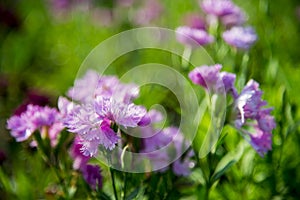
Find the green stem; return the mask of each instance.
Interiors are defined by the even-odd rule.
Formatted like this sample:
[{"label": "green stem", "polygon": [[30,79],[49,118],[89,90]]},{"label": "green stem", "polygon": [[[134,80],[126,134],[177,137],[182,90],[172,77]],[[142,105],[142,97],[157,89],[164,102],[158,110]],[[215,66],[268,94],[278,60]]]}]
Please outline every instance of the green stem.
[{"label": "green stem", "polygon": [[208,200],[209,199],[210,185],[207,185],[205,188],[205,193],[204,200]]},{"label": "green stem", "polygon": [[242,58],[241,64],[240,68],[241,66],[240,72],[240,76],[238,81],[238,85],[241,87],[243,87],[245,85],[247,73],[247,70],[249,58],[249,54],[247,52],[245,53],[244,54]]},{"label": "green stem", "polygon": [[118,200],[117,192],[115,182],[114,171],[111,167],[110,170],[112,181],[112,185],[114,193],[115,199],[116,200]]},{"label": "green stem", "polygon": [[46,163],[54,172],[61,186],[63,191],[66,198],[68,198],[69,195],[68,190],[66,186],[64,177],[62,176],[61,175],[60,167],[58,162],[58,158],[56,157],[55,156],[51,148],[49,139],[47,138],[42,138],[39,132],[35,132],[34,136],[38,144],[39,153]]},{"label": "green stem", "polygon": [[183,69],[187,69],[189,65],[189,63],[192,53],[192,47],[190,46],[186,46],[183,53],[182,58],[182,65]]},{"label": "green stem", "polygon": [[124,176],[124,180],[123,193],[123,200],[127,199],[126,198],[127,183],[127,175],[128,177],[127,172],[123,172],[125,173]]}]

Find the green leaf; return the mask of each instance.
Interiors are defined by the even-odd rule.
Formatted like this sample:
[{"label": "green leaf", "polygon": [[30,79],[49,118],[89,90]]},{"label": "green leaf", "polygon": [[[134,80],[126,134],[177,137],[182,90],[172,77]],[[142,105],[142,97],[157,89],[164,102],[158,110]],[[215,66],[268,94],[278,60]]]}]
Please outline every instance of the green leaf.
[{"label": "green leaf", "polygon": [[0,188],[5,189],[3,190],[11,193],[13,193],[13,189],[9,178],[8,177],[2,169],[2,167],[0,167]]},{"label": "green leaf", "polygon": [[129,194],[126,198],[126,200],[131,200],[135,198],[135,196],[136,198],[139,193],[140,189],[140,187],[139,187],[137,188]]},{"label": "green leaf", "polygon": [[227,153],[220,161],[217,165],[217,166],[214,173],[211,178],[211,182],[213,183],[219,179],[226,171],[240,159],[244,151],[244,147],[245,141],[241,141],[235,150]]}]

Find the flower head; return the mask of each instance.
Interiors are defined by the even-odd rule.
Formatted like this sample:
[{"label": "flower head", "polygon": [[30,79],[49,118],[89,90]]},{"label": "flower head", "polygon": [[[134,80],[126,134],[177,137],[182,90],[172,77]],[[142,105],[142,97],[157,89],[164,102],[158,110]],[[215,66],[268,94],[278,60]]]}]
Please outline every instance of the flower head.
[{"label": "flower head", "polygon": [[233,10],[232,8],[232,13],[231,13],[227,15],[222,16],[220,19],[223,25],[227,27],[239,26],[245,23],[246,21],[246,15],[243,10],[241,10],[238,6],[234,6]]},{"label": "flower head", "polygon": [[176,29],[176,36],[178,41],[183,44],[186,45],[193,47],[195,47],[198,45],[199,45],[203,46],[213,42],[214,41],[214,37],[208,34],[205,30],[193,28],[186,26],[181,26]]},{"label": "flower head", "polygon": [[[151,121],[147,116],[147,111],[143,106],[139,106],[132,103],[132,100],[136,98],[139,94],[139,88],[134,84],[122,84],[116,76],[100,76],[94,71],[88,71],[86,75],[81,79],[77,80],[74,87],[70,90],[69,94],[78,101],[78,104],[69,102],[64,98],[59,98],[59,107],[64,116],[64,124],[70,132],[76,133],[80,137],[82,146],[81,150],[85,156],[93,156],[97,154],[100,145],[110,150],[114,149],[120,138],[113,127],[117,126],[128,127],[134,127],[147,125]],[[84,88],[89,86],[89,79],[91,79],[91,89],[81,92]]]},{"label": "flower head", "polygon": [[[180,158],[186,149],[188,144],[179,129],[175,127],[168,127],[161,130],[158,130],[153,127],[153,124],[149,126],[141,128],[142,134],[146,136],[146,137],[142,139],[142,148],[141,152],[146,153],[154,169],[158,169],[162,172],[168,169],[167,167],[173,160],[172,169],[175,175],[182,176],[186,176],[190,174],[190,170],[193,165],[193,161],[190,159],[194,155],[193,151],[189,151],[184,158]],[[162,118],[161,113],[155,110],[152,110],[148,113],[151,113],[151,118],[153,123],[159,122]],[[165,148],[168,144],[170,148]]]},{"label": "flower head", "polygon": [[234,12],[235,4],[230,0],[203,0],[200,5],[205,13],[219,17],[224,16],[230,14]]},{"label": "flower head", "polygon": [[149,25],[149,24],[160,16],[163,10],[163,7],[159,1],[155,0],[147,0],[143,6],[135,13],[133,20],[137,25]]},{"label": "flower head", "polygon": [[227,92],[231,92],[235,93],[234,83],[236,78],[235,74],[233,74],[225,72],[220,72],[220,71],[222,67],[219,63],[215,65],[209,66],[201,66],[196,68],[189,73],[189,77],[192,81],[193,83],[201,86],[205,88],[206,89],[211,90],[216,92],[218,91],[222,91],[222,87]]},{"label": "flower head", "polygon": [[270,132],[266,132],[260,129],[259,127],[255,126],[255,132],[252,134],[250,134],[250,143],[252,147],[256,150],[259,155],[263,157],[268,151],[272,149],[272,135]]},{"label": "flower head", "polygon": [[90,157],[84,155],[81,150],[82,148],[82,142],[80,138],[79,137],[75,137],[75,138],[72,145],[70,149],[70,155],[73,159],[73,169],[78,170],[84,168],[87,164],[90,158]]},{"label": "flower head", "polygon": [[118,101],[123,101],[127,103],[138,97],[139,93],[139,87],[134,84],[122,84],[116,76],[100,76],[96,71],[90,70],[81,78],[76,80],[74,84],[74,87],[70,88],[67,94],[72,99],[81,103],[92,103],[96,96],[109,97],[114,96],[115,100],[117,97]]},{"label": "flower head", "polygon": [[230,45],[239,49],[243,49],[247,50],[248,49],[254,44],[257,39],[257,36],[253,28],[249,27],[233,27],[229,30],[225,31],[222,35],[224,41]]},{"label": "flower head", "polygon": [[184,19],[185,24],[190,27],[195,29],[199,29],[206,30],[206,25],[207,27],[205,19],[200,16],[197,14],[192,13],[187,15],[186,15]]},{"label": "flower head", "polygon": [[259,88],[259,84],[253,80],[250,80],[246,85],[242,91],[235,99],[234,103],[233,112],[234,125],[240,132],[249,142],[258,153],[263,157],[272,147],[272,131],[276,126],[274,118],[270,113],[272,109],[263,107],[268,103],[261,99],[262,95],[262,92]]},{"label": "flower head", "polygon": [[57,141],[57,136],[59,132],[63,129],[63,127],[60,121],[60,114],[55,108],[51,108],[47,106],[43,107],[29,104],[26,111],[22,113],[19,116],[15,115],[11,117],[11,118],[7,120],[7,128],[11,130],[11,135],[16,138],[17,141],[20,142],[27,140],[33,133],[34,131],[39,130],[43,137],[49,137],[51,141],[52,146],[55,146]]},{"label": "flower head", "polygon": [[95,111],[93,106],[90,104],[83,104],[78,106],[71,111],[64,120],[64,124],[70,132],[77,133],[82,141],[82,146],[81,150],[85,156],[92,156],[96,155],[98,151],[99,145],[103,145],[106,149],[113,149],[119,138],[116,134],[110,127],[111,123],[107,120],[104,120],[99,117]]},{"label": "flower head", "polygon": [[253,80],[250,80],[246,85],[238,97],[236,98],[235,103],[235,107],[238,109],[240,118],[242,124],[245,123],[246,119],[255,119],[258,115],[259,112],[262,106],[263,106],[267,103],[261,99],[262,93],[262,92],[259,88],[259,84]]}]

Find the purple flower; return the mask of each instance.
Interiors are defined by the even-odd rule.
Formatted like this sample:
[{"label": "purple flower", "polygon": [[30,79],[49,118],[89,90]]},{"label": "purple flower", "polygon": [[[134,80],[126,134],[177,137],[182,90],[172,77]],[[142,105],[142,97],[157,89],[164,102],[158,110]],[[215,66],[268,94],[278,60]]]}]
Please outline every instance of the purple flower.
[{"label": "purple flower", "polygon": [[70,88],[68,92],[68,96],[74,100],[82,102],[88,102],[92,100],[94,95],[95,90],[98,84],[100,78],[96,71],[89,70],[81,79],[77,79],[74,84],[74,87]]},{"label": "purple flower", "polygon": [[78,170],[84,168],[87,164],[90,159],[90,157],[83,155],[82,151],[81,151],[83,144],[82,146],[82,142],[79,137],[75,137],[75,138],[70,150],[70,154],[73,159],[73,169]]},{"label": "purple flower", "polygon": [[97,154],[99,145],[103,145],[106,149],[113,149],[119,138],[116,134],[110,127],[110,121],[101,119],[99,115],[95,112],[94,107],[90,104],[77,105],[67,116],[64,121],[64,125],[67,127],[70,132],[77,133],[82,141],[83,146],[81,149],[84,155],[89,156],[93,156]]},{"label": "purple flower", "polygon": [[95,190],[102,187],[102,181],[101,168],[99,166],[93,165],[88,164],[88,165],[84,166],[86,167],[82,169],[83,176],[85,180],[90,186],[91,188]]},{"label": "purple flower", "polygon": [[207,27],[205,19],[200,16],[196,13],[192,13],[187,15],[186,15],[184,19],[185,24],[189,27],[196,29],[199,29],[206,30],[206,25]]},{"label": "purple flower", "polygon": [[264,156],[271,148],[272,144],[272,131],[276,126],[276,124],[273,116],[270,115],[272,108],[263,108],[268,102],[261,100],[262,92],[259,88],[259,84],[253,80],[250,80],[246,85],[240,94],[236,97],[234,102],[233,113],[234,125],[239,131],[249,142],[257,152],[258,152],[260,156]]},{"label": "purple flower", "polygon": [[215,85],[219,77],[220,69],[223,67],[219,64],[215,64],[217,65],[209,66],[203,66],[195,68],[194,70],[189,73],[189,77],[192,81],[195,84],[200,85],[205,88],[207,89],[213,85]]},{"label": "purple flower", "polygon": [[230,0],[203,0],[200,4],[202,8],[205,13],[219,17],[230,14],[234,12],[235,4]]},{"label": "purple flower", "polygon": [[272,134],[269,132],[265,132],[258,127],[255,127],[255,132],[252,134],[250,134],[250,139],[251,137],[250,143],[252,147],[256,150],[258,154],[262,157],[270,150],[272,149]]},{"label": "purple flower", "polygon": [[213,66],[204,66],[195,68],[194,70],[190,72],[189,77],[193,83],[200,85],[206,89],[212,90],[212,92],[216,93],[220,92],[220,88],[224,87],[226,92],[230,93],[234,99],[232,115],[232,121],[234,126],[262,157],[266,152],[271,149],[272,139],[272,131],[276,126],[274,118],[270,113],[272,109],[266,108],[267,102],[261,99],[262,95],[262,92],[259,88],[259,84],[253,80],[250,80],[239,95],[234,85],[236,76],[233,74],[225,72],[220,72],[222,65],[215,65]]},{"label": "purple flower", "polygon": [[59,97],[58,100],[58,108],[62,117],[66,117],[73,109],[75,106],[75,104],[74,103],[69,101],[68,99],[63,97]]},{"label": "purple flower", "polygon": [[7,129],[10,129],[11,131],[11,135],[15,138],[17,142],[21,142],[27,140],[32,134],[36,128],[27,117],[20,115],[22,116],[12,116],[7,122]]},{"label": "purple flower", "polygon": [[259,112],[257,117],[258,125],[262,131],[269,132],[271,132],[276,126],[276,124],[273,116],[270,115],[270,113],[271,109],[263,109],[265,110],[260,110],[260,112]]},{"label": "purple flower", "polygon": [[74,161],[73,162],[73,169],[81,171],[83,175],[84,180],[89,184],[92,189],[101,188],[102,186],[102,181],[101,170],[99,166],[92,165],[88,164],[90,157],[86,156],[82,153],[82,147],[83,149],[82,141],[79,137],[75,137],[75,138],[70,150],[70,154]]},{"label": "purple flower", "polygon": [[235,95],[236,91],[234,87],[235,78],[236,78],[235,74],[233,74],[225,72],[220,72],[220,71],[222,67],[219,63],[215,65],[209,66],[204,66],[198,67],[193,70],[189,73],[189,77],[192,81],[193,83],[201,86],[209,90],[213,90],[214,92],[223,91],[222,89],[223,87],[226,92],[231,92]]},{"label": "purple flower", "polygon": [[237,6],[235,6],[230,14],[222,16],[220,19],[223,25],[227,27],[239,26],[245,23],[246,21],[246,15],[243,10],[242,10]]},{"label": "purple flower", "polygon": [[88,103],[93,102],[96,96],[102,96],[109,97],[114,96],[115,100],[116,98],[120,101],[123,101],[127,103],[138,97],[139,93],[139,87],[134,84],[122,84],[116,76],[101,76],[95,71],[90,70],[80,79],[76,79],[74,86],[68,92],[68,96],[74,100],[78,101],[81,103]]},{"label": "purple flower", "polygon": [[192,46],[190,47],[195,47],[199,45],[203,46],[210,43],[214,42],[214,37],[208,34],[205,30],[193,28],[186,26],[181,26],[176,29],[176,37],[179,42],[185,45]]},{"label": "purple flower", "polygon": [[229,30],[225,31],[222,35],[224,41],[230,45],[239,49],[244,49],[246,50],[250,48],[254,43],[257,39],[257,36],[253,28],[249,27],[233,27]]},{"label": "purple flower", "polygon": [[63,128],[63,127],[60,121],[60,113],[54,108],[35,106],[31,104],[27,106],[27,110],[19,116],[13,115],[7,122],[7,128],[11,130],[11,135],[19,142],[27,140],[33,133],[36,130],[40,130],[42,137],[49,137],[51,141],[52,146],[55,146],[57,142],[57,136]]},{"label": "purple flower", "polygon": [[[59,100],[59,108],[64,118],[64,124],[68,129],[71,132],[78,134],[81,140],[82,147],[81,150],[85,156],[93,156],[97,154],[99,145],[101,145],[110,150],[114,149],[120,137],[117,134],[112,128],[112,126],[133,127],[144,126],[150,123],[150,119],[147,115],[147,111],[144,107],[133,104],[131,101],[139,95],[139,88],[133,84],[122,84],[116,76],[99,76],[95,71],[88,71],[86,75],[81,79],[77,80],[74,87],[70,91],[72,97],[79,101],[80,104],[70,103],[67,99],[61,98]],[[84,88],[89,86],[89,79],[91,79],[93,89],[81,92]],[[82,98],[82,94],[86,94],[84,98]]]},{"label": "purple flower", "polygon": [[235,106],[236,108],[239,112],[239,116],[241,123],[241,124],[245,123],[246,119],[254,119],[257,117],[260,110],[262,106],[263,106],[267,103],[265,101],[261,100],[262,92],[259,88],[259,84],[253,80],[250,80],[246,85],[240,94],[236,99],[235,102]]},{"label": "purple flower", "polygon": [[[184,158],[180,158],[184,151],[187,147],[188,143],[186,143],[182,134],[179,129],[175,127],[171,127],[165,128],[161,130],[157,130],[150,126],[143,128],[141,128],[142,132],[151,137],[143,138],[142,143],[142,148],[141,152],[147,155],[154,169],[159,169],[160,172],[163,172],[169,168],[165,167],[170,164],[175,158],[176,160],[172,166],[173,173],[179,176],[186,176],[190,174],[190,169],[193,165],[193,161],[190,159],[194,155],[193,151],[189,151]],[[152,110],[153,115],[160,112]],[[162,149],[169,144],[171,148],[166,149],[168,148]],[[169,153],[170,149],[172,150],[172,154]]]},{"label": "purple flower", "polygon": [[101,119],[108,119],[116,123],[125,127],[137,127],[144,118],[147,113],[147,111],[144,107],[140,106],[137,106],[132,103],[127,104],[122,102],[118,102],[111,98],[106,98],[100,96],[96,98],[95,104],[95,108],[96,112]]},{"label": "purple flower", "polygon": [[163,10],[163,7],[159,1],[155,0],[147,0],[143,6],[135,13],[133,20],[137,25],[149,25],[149,24],[160,16]]},{"label": "purple flower", "polygon": [[236,93],[235,85],[234,87],[234,85],[236,77],[236,75],[231,73],[226,72],[222,72],[218,75],[221,77],[223,86],[224,85],[226,93],[227,92],[231,91],[234,97]]}]

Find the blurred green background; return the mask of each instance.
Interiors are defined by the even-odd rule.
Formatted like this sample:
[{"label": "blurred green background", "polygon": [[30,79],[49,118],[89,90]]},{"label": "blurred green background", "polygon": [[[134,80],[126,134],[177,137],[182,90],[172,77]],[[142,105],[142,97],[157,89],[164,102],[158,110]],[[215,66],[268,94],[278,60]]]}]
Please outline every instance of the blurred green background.
[{"label": "blurred green background", "polygon": [[[27,146],[15,142],[6,129],[6,121],[20,104],[30,100],[30,94],[34,93],[49,98],[49,105],[56,106],[58,95],[64,95],[67,90],[73,83],[80,65],[93,48],[102,41],[120,32],[137,27],[148,26],[157,26],[173,29],[184,24],[184,16],[189,13],[201,13],[197,0],[160,0],[161,10],[151,21],[143,23],[136,21],[138,9],[144,6],[145,2],[139,1],[128,7],[120,4],[121,1],[106,0],[92,1],[74,1],[69,5],[56,5],[54,0],[14,0],[6,1],[0,0],[0,128],[1,174],[5,174],[13,180],[16,197],[26,199],[36,199],[42,196],[51,177],[51,172],[41,175],[33,172],[44,170],[43,166],[30,151],[22,151]],[[220,180],[218,186],[211,194],[211,199],[300,199],[300,110],[300,50],[300,2],[296,0],[251,0],[247,1],[239,0],[233,1],[248,13],[248,24],[252,25],[257,32],[259,39],[250,52],[249,71],[248,78],[253,78],[259,82],[264,93],[264,97],[274,109],[273,113],[277,122],[277,127],[273,133],[273,150],[263,160],[253,150],[247,149],[242,157]],[[166,62],[164,56],[156,57],[150,52],[141,57],[133,53],[127,57],[114,63],[117,73],[121,73],[132,65],[155,61]],[[8,192],[4,182],[0,183],[0,194],[5,196]],[[216,60],[229,69],[231,60]],[[233,135],[226,138],[229,144],[238,139]],[[198,188],[194,188],[187,192],[196,193]],[[208,52],[213,55],[214,51],[208,46]]]}]

